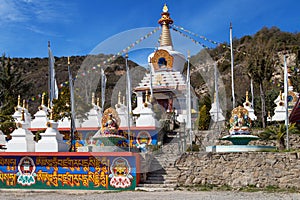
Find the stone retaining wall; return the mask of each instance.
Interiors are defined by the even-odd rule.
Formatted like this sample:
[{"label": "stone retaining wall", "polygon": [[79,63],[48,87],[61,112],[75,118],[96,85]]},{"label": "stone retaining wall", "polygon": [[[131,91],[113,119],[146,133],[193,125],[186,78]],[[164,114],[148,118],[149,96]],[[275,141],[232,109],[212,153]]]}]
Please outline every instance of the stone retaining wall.
[{"label": "stone retaining wall", "polygon": [[247,186],[264,187],[269,186],[273,186],[281,188],[295,188],[300,189],[300,153],[255,152],[239,153],[206,153],[195,152],[191,153],[185,153],[176,161],[176,165],[180,170],[180,174],[178,177],[178,184],[186,186],[199,185],[204,185],[208,184],[217,186],[226,185],[236,188]]}]

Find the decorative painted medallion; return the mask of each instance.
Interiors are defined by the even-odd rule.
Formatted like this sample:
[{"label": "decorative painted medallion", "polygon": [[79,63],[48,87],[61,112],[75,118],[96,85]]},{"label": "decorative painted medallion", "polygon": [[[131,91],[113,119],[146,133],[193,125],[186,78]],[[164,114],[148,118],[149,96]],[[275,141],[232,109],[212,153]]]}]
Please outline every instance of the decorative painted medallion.
[{"label": "decorative painted medallion", "polygon": [[17,183],[21,184],[23,186],[29,186],[36,183],[35,179],[36,174],[35,171],[36,167],[34,162],[32,158],[28,157],[23,157],[20,161],[18,165],[18,170],[17,177],[18,175]]},{"label": "decorative painted medallion", "polygon": [[137,136],[136,139],[137,144],[140,145],[144,144],[149,145],[150,145],[152,141],[150,133],[147,131],[140,131]]},{"label": "decorative painted medallion", "polygon": [[127,188],[131,186],[131,179],[133,179],[132,175],[130,175],[131,170],[130,166],[128,162],[125,158],[121,157],[118,157],[114,159],[110,168],[111,175],[110,173],[109,178],[111,178],[110,183],[111,186],[115,188]]}]

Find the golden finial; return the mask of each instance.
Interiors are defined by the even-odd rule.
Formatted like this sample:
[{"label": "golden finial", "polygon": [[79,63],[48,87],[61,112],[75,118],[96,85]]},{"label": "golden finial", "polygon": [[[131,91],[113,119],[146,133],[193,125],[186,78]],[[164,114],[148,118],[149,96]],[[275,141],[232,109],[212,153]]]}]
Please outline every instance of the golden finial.
[{"label": "golden finial", "polygon": [[292,86],[292,83],[290,78],[288,78],[288,86]]},{"label": "golden finial", "polygon": [[97,101],[97,106],[100,107],[100,98],[98,96]]},{"label": "golden finial", "polygon": [[190,50],[188,50],[187,54],[188,52],[188,59],[190,59]]},{"label": "golden finial", "polygon": [[121,104],[121,92],[119,90],[118,97],[118,104]]},{"label": "golden finial", "polygon": [[163,10],[162,11],[166,13],[167,11],[168,13],[168,8],[166,4],[166,2],[163,7]]},{"label": "golden finial", "polygon": [[271,116],[270,111],[268,111],[268,116],[270,119]]},{"label": "golden finial", "polygon": [[45,104],[44,103],[45,93],[42,94],[42,99],[41,106]]},{"label": "golden finial", "polygon": [[21,99],[19,94],[18,96],[18,101],[17,105],[19,108],[20,104]]},{"label": "golden finial", "polygon": [[26,108],[28,111],[29,108],[29,104],[27,100],[26,102]]},{"label": "golden finial", "polygon": [[95,93],[93,91],[92,96],[92,104],[95,104]]},{"label": "golden finial", "polygon": [[248,92],[247,90],[246,92],[246,102],[248,102],[249,101]]},{"label": "golden finial", "polygon": [[158,22],[162,27],[160,38],[160,46],[173,46],[169,27],[170,24],[173,24],[173,20],[170,18],[170,14],[168,12],[168,8],[165,3],[163,9],[163,13],[161,13],[161,17]]},{"label": "golden finial", "polygon": [[23,108],[22,110],[21,113],[22,111],[21,117],[21,121],[25,121],[25,113],[24,115],[25,111]]},{"label": "golden finial", "polygon": [[53,111],[51,107],[50,112],[50,120],[53,120]]},{"label": "golden finial", "polygon": [[50,99],[48,97],[48,108],[50,108]]},{"label": "golden finial", "polygon": [[123,105],[125,105],[125,96],[123,96]]},{"label": "golden finial", "polygon": [[68,65],[70,65],[70,57],[68,55]]},{"label": "golden finial", "polygon": [[26,106],[26,102],[24,98],[23,100],[23,108],[27,107]]},{"label": "golden finial", "polygon": [[280,91],[279,97],[280,95],[280,100],[283,100],[282,93],[282,91]]}]

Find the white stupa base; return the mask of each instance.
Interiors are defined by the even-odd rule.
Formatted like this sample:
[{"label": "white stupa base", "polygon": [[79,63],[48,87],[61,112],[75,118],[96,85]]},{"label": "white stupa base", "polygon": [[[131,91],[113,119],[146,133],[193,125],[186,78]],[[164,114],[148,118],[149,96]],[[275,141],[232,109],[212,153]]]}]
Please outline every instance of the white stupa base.
[{"label": "white stupa base", "polygon": [[35,151],[38,152],[68,152],[69,146],[69,145],[62,141],[57,141],[56,138],[47,138],[45,137],[39,141],[38,142],[35,147]]},{"label": "white stupa base", "polygon": [[59,132],[57,129],[58,125],[58,123],[53,121],[54,120],[50,120],[48,126],[50,126],[46,129],[45,133],[41,133],[41,138],[36,145],[35,150],[37,152],[67,152],[69,147],[70,146],[63,141],[63,137]]},{"label": "white stupa base", "polygon": [[[33,134],[29,131],[21,128],[17,128],[12,134],[12,138],[11,140],[7,142],[6,148],[8,148],[4,151],[9,152],[34,152],[35,148],[35,142],[33,139]],[[14,135],[15,132],[18,132],[18,135]]]},{"label": "white stupa base", "polygon": [[275,112],[274,116],[271,118],[273,122],[274,121],[284,121],[286,118],[286,109],[284,107],[280,108],[277,107],[274,112]]}]

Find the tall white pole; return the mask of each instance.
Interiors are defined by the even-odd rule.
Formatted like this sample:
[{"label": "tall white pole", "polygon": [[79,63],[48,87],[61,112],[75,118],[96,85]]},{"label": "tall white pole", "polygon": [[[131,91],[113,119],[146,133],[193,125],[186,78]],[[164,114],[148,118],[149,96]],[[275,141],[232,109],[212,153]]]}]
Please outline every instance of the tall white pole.
[{"label": "tall white pole", "polygon": [[253,85],[253,81],[252,76],[250,82],[251,96],[251,103],[253,110],[254,108],[254,92]]},{"label": "tall white pole", "polygon": [[151,100],[154,96],[153,95],[153,86],[152,71],[152,64],[150,61],[149,65],[150,75],[150,86]]},{"label": "tall white pole", "polygon": [[68,56],[68,69],[69,81],[71,104],[71,148],[70,150],[76,151],[75,140],[75,131],[76,127],[75,120],[75,110],[74,99],[74,95],[73,80],[70,68],[70,59]]},{"label": "tall white pole", "polygon": [[131,148],[130,145],[131,141],[129,140],[131,140],[130,135],[130,130],[131,114],[131,108],[132,110],[131,103],[131,85],[129,69],[128,62],[128,54],[126,54],[125,59],[126,66],[127,80],[127,96],[126,94],[127,100],[127,122],[128,130],[127,128],[128,134],[128,139],[129,145],[128,143],[129,151],[129,153]]},{"label": "tall white pole", "polygon": [[286,115],[285,119],[286,133],[286,149],[289,150],[289,134],[288,130],[289,126],[288,109],[288,73],[286,59],[286,55],[284,55],[284,85],[285,101],[284,105],[285,103]]},{"label": "tall white pole", "polygon": [[187,68],[187,122],[186,126],[188,130],[190,138],[190,142],[192,146],[192,139],[191,122],[191,92],[190,75],[190,54],[188,51]]},{"label": "tall white pole", "polygon": [[106,76],[103,68],[101,68],[101,105],[102,115],[104,111],[105,100],[105,96],[106,82]]},{"label": "tall white pole", "polygon": [[230,41],[231,57],[231,74],[232,90],[232,96],[233,108],[235,108],[235,100],[234,85],[234,63],[233,52],[232,37],[232,23],[230,23]]},{"label": "tall white pole", "polygon": [[217,62],[215,62],[214,67],[215,83],[216,100],[215,104],[216,102],[217,112],[217,118],[216,122],[218,123],[219,119],[219,111],[220,113],[219,103],[218,84],[217,69]]}]

